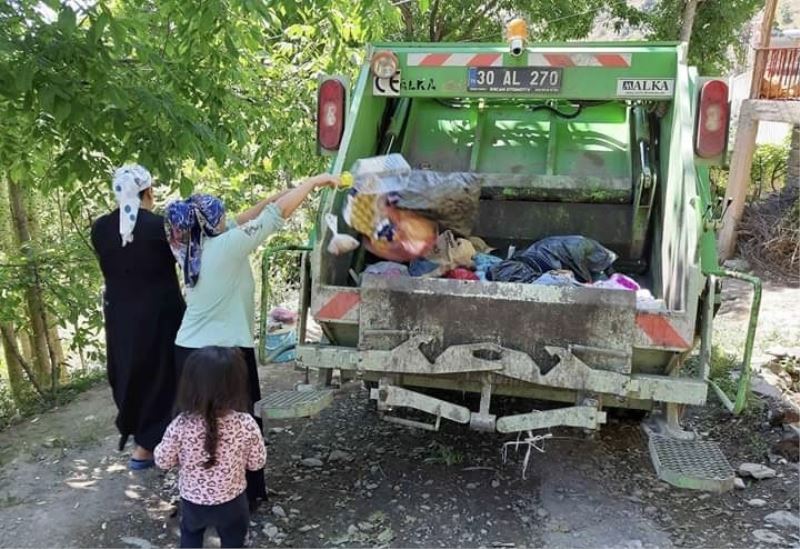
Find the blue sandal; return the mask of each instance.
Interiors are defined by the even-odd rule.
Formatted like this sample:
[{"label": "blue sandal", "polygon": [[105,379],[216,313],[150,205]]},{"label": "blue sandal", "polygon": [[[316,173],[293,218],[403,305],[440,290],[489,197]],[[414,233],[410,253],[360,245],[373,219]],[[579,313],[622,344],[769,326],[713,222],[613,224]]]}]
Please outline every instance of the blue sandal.
[{"label": "blue sandal", "polygon": [[128,462],[128,468],[131,470],[145,470],[154,467],[155,463],[154,459],[142,459],[130,458]]}]

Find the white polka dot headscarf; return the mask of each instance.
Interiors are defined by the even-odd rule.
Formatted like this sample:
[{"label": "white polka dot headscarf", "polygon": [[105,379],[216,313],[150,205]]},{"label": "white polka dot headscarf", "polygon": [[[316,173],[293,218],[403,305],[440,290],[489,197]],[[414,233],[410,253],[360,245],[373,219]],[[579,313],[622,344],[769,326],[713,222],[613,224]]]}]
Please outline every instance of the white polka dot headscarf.
[{"label": "white polka dot headscarf", "polygon": [[152,185],[152,178],[148,170],[138,164],[123,165],[115,171],[112,182],[113,191],[120,209],[120,223],[119,230],[123,247],[128,243],[133,241],[133,232],[141,202],[138,194]]}]

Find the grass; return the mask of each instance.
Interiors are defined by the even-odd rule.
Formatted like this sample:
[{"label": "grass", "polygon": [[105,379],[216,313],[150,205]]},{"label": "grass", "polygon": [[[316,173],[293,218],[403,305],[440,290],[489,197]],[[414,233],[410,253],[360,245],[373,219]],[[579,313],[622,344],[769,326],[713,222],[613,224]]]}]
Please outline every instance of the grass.
[{"label": "grass", "polygon": [[[726,351],[719,345],[712,346],[709,373],[709,379],[715,383],[731,400],[735,400],[738,387],[739,369],[741,365],[737,356]],[[747,397],[747,403],[743,415],[760,414],[763,409],[764,403],[754,394],[750,392]]]},{"label": "grass", "polygon": [[434,441],[430,446],[431,451],[429,456],[424,460],[426,463],[441,464],[448,466],[458,465],[462,463],[464,459],[464,454],[450,446]]},{"label": "grass", "polygon": [[98,368],[83,372],[79,372],[72,377],[68,383],[58,388],[54,396],[50,394],[46,395],[46,399],[42,400],[33,394],[23,402],[13,402],[4,384],[0,384],[0,430],[1,430],[22,419],[45,412],[56,406],[66,405],[74,400],[82,393],[106,380],[106,373],[104,369]]},{"label": "grass", "polygon": [[20,505],[28,502],[13,495],[5,495],[0,497],[0,509],[3,509]]},{"label": "grass", "polygon": [[719,345],[714,345],[712,348],[710,361],[709,378],[728,394],[732,394],[736,391],[737,383],[734,371],[739,367],[739,363],[735,355],[727,352]]}]

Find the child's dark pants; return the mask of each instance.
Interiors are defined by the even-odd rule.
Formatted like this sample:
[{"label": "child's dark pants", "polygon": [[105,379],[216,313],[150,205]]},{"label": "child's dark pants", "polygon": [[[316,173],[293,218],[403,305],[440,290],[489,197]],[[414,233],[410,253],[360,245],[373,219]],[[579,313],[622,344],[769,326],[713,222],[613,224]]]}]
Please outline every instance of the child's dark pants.
[{"label": "child's dark pants", "polygon": [[199,505],[181,498],[181,516],[180,527],[181,533],[180,548],[199,548],[203,546],[203,538],[206,528],[214,527],[218,534],[223,548],[238,548],[243,547],[249,524],[249,510],[247,497],[245,491],[236,498],[228,502],[216,505]]}]

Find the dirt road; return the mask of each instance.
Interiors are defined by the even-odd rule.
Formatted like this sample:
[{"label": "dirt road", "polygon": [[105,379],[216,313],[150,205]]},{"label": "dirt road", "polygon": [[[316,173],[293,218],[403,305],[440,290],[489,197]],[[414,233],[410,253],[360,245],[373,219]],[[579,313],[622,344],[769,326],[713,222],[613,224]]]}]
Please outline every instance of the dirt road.
[{"label": "dirt road", "polygon": [[[251,546],[542,547],[800,547],[797,509],[800,502],[797,465],[768,458],[770,444],[780,436],[759,410],[734,421],[709,396],[710,407],[689,413],[689,427],[720,443],[734,468],[746,460],[770,466],[777,477],[760,481],[746,480],[746,488],[718,495],[675,489],[655,478],[644,438],[636,421],[613,420],[591,441],[570,430],[555,432],[542,453],[533,454],[526,481],[521,476],[521,456],[511,455],[504,465],[500,450],[507,437],[476,433],[447,423],[439,434],[419,431],[381,422],[367,400],[366,391],[354,382],[338,393],[335,403],[314,420],[271,424],[268,475],[271,499],[252,519]],[[113,407],[107,387],[99,385],[65,408],[47,413],[0,433],[0,547],[114,546],[119,547],[176,546],[175,475],[154,471],[134,473],[125,469],[126,455],[115,451],[117,437],[113,427]],[[282,365],[262,369],[264,391],[290,387],[300,375]],[[738,301],[732,297],[721,310],[721,324],[735,327]],[[787,293],[764,300],[783,311]],[[783,330],[796,330],[796,318],[783,320]],[[219,542],[210,535],[206,545]]]}]

